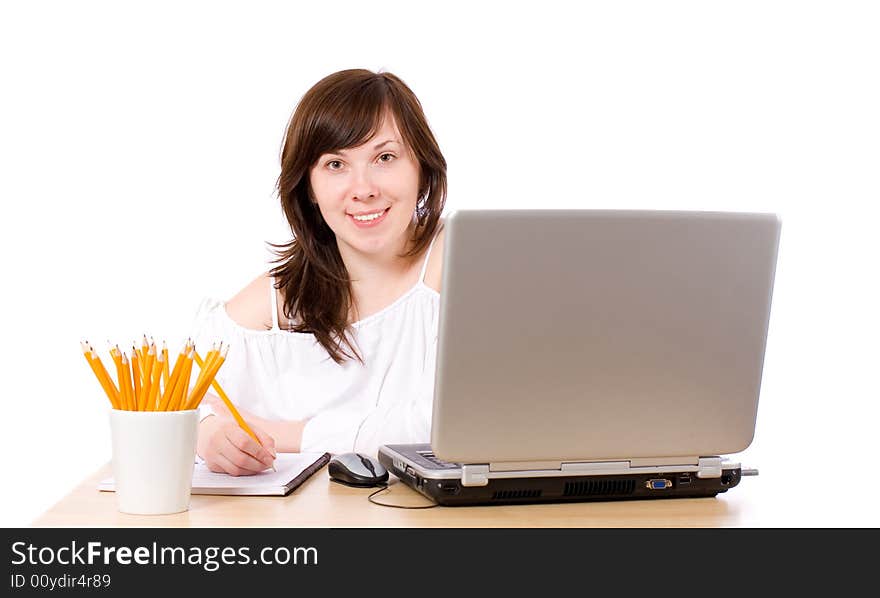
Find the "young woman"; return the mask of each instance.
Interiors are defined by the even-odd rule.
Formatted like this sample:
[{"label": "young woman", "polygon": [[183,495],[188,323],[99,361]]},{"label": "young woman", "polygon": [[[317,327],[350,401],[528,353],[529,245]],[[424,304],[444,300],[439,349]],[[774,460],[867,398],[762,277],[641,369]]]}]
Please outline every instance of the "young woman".
[{"label": "young woman", "polygon": [[441,216],[446,196],[446,164],[415,95],[396,75],[361,70],[345,70],[326,77],[308,91],[295,110],[286,132],[277,189],[294,240],[276,247],[276,267],[258,277],[227,302],[209,299],[200,306],[193,337],[201,347],[221,338],[231,347],[217,379],[260,440],[259,445],[240,429],[219,398],[209,394],[203,402],[197,452],[212,470],[245,476],[270,467],[276,451],[362,452],[374,455],[381,444],[429,441],[437,332],[443,236]]}]

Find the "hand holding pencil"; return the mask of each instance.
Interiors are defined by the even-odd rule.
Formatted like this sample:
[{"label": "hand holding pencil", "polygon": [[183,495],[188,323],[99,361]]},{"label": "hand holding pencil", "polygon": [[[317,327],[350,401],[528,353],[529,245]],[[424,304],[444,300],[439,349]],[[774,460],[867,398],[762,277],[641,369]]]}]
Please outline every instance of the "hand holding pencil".
[{"label": "hand holding pencil", "polygon": [[[226,408],[235,420],[238,426],[248,434],[252,440],[271,453],[274,461],[275,452],[274,449],[274,440],[269,435],[264,434],[262,439],[258,436],[241,415],[217,381],[212,379],[210,383],[211,387],[216,391],[223,402]],[[201,369],[205,369],[205,365],[198,353],[194,353],[194,357],[197,364]],[[247,453],[258,459],[261,455],[260,451],[254,451]],[[270,463],[271,468],[275,471],[274,464]],[[246,447],[248,442],[244,442]]]},{"label": "hand holding pencil", "polygon": [[258,440],[255,440],[238,425],[232,418],[214,416],[203,419],[199,426],[197,452],[204,460],[206,465],[211,471],[236,476],[254,475],[273,467],[275,450],[275,440],[256,424],[251,424],[250,428]]}]

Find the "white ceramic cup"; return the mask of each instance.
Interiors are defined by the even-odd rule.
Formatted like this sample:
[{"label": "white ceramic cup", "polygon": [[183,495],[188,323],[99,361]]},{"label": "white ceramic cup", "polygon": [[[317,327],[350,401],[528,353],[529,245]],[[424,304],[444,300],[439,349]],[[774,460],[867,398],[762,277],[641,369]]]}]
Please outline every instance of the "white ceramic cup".
[{"label": "white ceramic cup", "polygon": [[112,409],[110,413],[112,444],[112,466],[117,506],[118,510],[125,513],[146,515],[175,513],[185,511],[189,508],[198,429],[198,410],[159,412],[138,412]]}]

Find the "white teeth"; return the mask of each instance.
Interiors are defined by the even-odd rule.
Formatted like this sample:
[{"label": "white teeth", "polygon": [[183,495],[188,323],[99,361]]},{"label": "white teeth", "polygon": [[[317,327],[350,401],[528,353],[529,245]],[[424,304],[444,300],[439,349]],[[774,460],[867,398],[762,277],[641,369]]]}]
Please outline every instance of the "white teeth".
[{"label": "white teeth", "polygon": [[369,221],[374,220],[382,216],[385,213],[384,210],[382,212],[378,212],[374,214],[359,216],[353,216],[354,219],[360,221]]}]

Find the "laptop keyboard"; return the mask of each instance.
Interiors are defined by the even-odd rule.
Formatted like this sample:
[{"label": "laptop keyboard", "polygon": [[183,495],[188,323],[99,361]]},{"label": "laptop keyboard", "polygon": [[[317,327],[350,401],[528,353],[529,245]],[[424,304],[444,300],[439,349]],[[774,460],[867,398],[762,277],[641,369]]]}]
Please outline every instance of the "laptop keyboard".
[{"label": "laptop keyboard", "polygon": [[433,452],[429,450],[424,451],[418,451],[418,454],[422,457],[441,468],[446,469],[452,469],[459,468],[459,464],[444,461],[435,456]]}]

